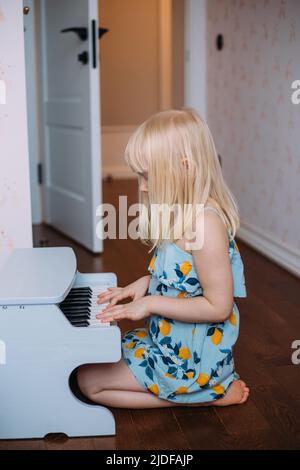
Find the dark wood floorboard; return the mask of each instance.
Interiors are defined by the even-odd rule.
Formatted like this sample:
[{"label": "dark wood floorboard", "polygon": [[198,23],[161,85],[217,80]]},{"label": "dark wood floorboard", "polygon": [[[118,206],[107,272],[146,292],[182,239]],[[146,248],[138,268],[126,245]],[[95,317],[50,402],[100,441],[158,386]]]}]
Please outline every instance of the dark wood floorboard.
[{"label": "dark wood floorboard", "polygon": [[[116,419],[117,435],[108,437],[68,439],[62,435],[51,436],[43,440],[0,441],[0,449],[110,449],[114,450],[137,449],[272,449],[300,449],[300,367],[291,363],[291,345],[293,340],[300,339],[300,280],[237,238],[244,263],[247,292],[247,299],[236,299],[241,318],[240,334],[235,350],[236,369],[251,388],[250,399],[246,404],[224,408],[201,407],[197,408],[180,407],[163,409],[137,410],[112,409]],[[104,240],[104,253],[95,256],[81,246],[49,227],[43,225],[34,227],[34,245],[54,246],[72,246],[76,253],[79,272],[113,271],[117,274],[119,286],[123,286],[147,273],[147,268],[151,255],[148,247],[135,240]],[[128,194],[128,206],[137,201],[137,186],[134,180],[103,182],[104,202],[118,204],[118,195]],[[120,323],[122,333],[134,326],[129,320]],[[142,326],[144,322],[138,322],[136,326]]]}]

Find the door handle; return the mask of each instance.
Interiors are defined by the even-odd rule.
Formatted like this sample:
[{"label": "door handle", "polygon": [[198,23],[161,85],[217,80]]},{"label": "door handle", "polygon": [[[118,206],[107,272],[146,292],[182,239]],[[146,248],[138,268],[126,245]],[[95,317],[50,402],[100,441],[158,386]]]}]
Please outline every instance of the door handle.
[{"label": "door handle", "polygon": [[83,51],[82,53],[78,54],[78,61],[82,62],[85,66],[87,64],[89,60],[89,56],[88,51]]},{"label": "door handle", "polygon": [[72,28],[68,28],[61,30],[61,33],[73,32],[78,35],[79,38],[83,41],[87,40],[88,38],[88,28],[84,27],[70,27]]},{"label": "door handle", "polygon": [[109,31],[109,30],[110,29],[106,28],[99,27],[98,30],[98,39],[102,39],[101,38],[105,33]]}]

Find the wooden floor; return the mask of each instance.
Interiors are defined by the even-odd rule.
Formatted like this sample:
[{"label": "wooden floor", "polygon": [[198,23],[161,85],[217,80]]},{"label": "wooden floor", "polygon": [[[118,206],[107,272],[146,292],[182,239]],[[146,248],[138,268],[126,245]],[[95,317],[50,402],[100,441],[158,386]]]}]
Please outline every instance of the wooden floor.
[{"label": "wooden floor", "polygon": [[[300,367],[291,364],[291,344],[296,339],[300,339],[300,280],[237,239],[244,262],[248,298],[236,300],[241,316],[241,324],[239,340],[235,348],[235,359],[237,371],[250,387],[250,400],[244,405],[225,408],[189,408],[181,407],[162,409],[134,410],[112,409],[116,419],[117,435],[112,437],[65,439],[61,435],[43,440],[17,441],[0,441],[0,449],[147,449],[151,450],[168,449],[174,450],[207,449],[300,449]],[[63,246],[68,245],[73,247],[77,256],[79,270],[83,272],[113,271],[118,275],[119,286],[123,286],[145,274],[149,257],[146,246],[132,240],[108,240],[104,242],[104,254],[93,255],[80,246],[46,226],[37,226],[34,231],[35,245]],[[136,201],[136,184],[130,181],[104,182],[104,201],[116,203],[119,194],[128,194],[128,205]],[[132,323],[125,321],[120,323],[122,331],[132,327]]]}]

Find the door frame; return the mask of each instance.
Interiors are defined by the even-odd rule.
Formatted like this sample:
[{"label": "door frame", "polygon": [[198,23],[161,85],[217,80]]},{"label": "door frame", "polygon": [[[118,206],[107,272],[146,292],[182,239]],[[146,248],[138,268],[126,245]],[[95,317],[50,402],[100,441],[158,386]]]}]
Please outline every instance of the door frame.
[{"label": "door frame", "polygon": [[[39,53],[37,44],[38,30],[37,32],[38,13],[36,0],[23,0],[23,6],[28,6],[31,10],[26,17],[27,28],[24,32],[24,47],[26,78],[26,89],[28,136],[30,178],[31,208],[32,206],[32,223],[37,224],[41,223],[43,219],[43,206],[42,187],[38,180],[38,165],[42,163],[41,160],[42,150],[40,138],[41,134],[40,115],[40,90],[38,77],[40,73],[39,62]],[[28,60],[30,67],[26,66]],[[24,29],[25,27],[25,15],[24,17]]]},{"label": "door frame", "polygon": [[159,109],[161,110],[169,108],[172,106],[172,0],[159,0],[158,7],[158,57],[159,79],[158,83],[159,91]]}]

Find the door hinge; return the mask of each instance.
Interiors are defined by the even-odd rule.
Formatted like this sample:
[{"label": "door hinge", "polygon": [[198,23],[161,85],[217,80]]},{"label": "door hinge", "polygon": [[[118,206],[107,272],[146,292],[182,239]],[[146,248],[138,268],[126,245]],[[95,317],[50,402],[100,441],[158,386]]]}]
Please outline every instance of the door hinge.
[{"label": "door hinge", "polygon": [[42,163],[38,163],[37,166],[37,172],[38,184],[41,185],[43,184],[43,167]]}]

